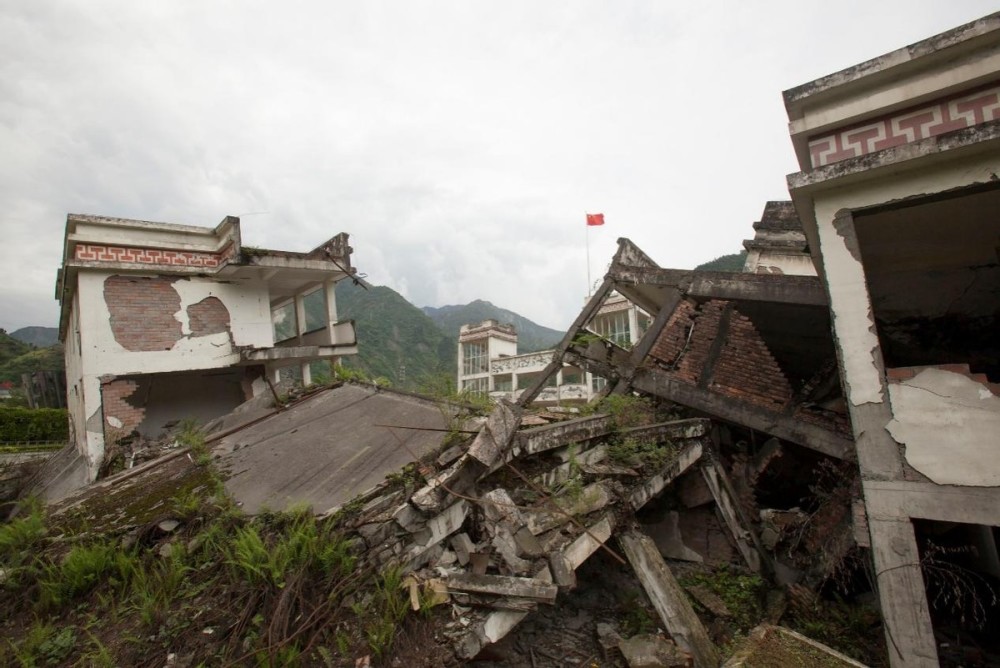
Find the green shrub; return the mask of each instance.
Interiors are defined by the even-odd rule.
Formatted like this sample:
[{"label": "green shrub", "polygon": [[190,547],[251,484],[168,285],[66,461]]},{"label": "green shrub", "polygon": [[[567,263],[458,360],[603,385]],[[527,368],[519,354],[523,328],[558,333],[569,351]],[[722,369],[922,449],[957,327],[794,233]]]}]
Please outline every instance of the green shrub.
[{"label": "green shrub", "polygon": [[7,441],[19,442],[24,441],[66,441],[68,437],[68,412],[64,409],[36,409],[0,407],[0,442]]}]

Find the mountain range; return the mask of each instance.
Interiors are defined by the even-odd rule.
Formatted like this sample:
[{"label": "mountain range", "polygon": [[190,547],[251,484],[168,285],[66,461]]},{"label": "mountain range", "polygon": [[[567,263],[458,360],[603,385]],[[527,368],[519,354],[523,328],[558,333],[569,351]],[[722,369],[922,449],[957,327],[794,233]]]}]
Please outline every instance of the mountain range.
[{"label": "mountain range", "polygon": [[498,307],[487,301],[476,300],[464,305],[451,305],[440,307],[423,307],[422,311],[446,334],[457,341],[460,328],[463,324],[476,324],[489,319],[497,320],[501,324],[513,324],[518,334],[518,349],[520,353],[533,352],[552,348],[562,339],[564,332],[542,326],[512,311]]},{"label": "mountain range", "polygon": [[338,314],[342,318],[355,320],[359,344],[359,355],[345,360],[346,367],[364,370],[371,377],[386,377],[396,387],[436,394],[453,390],[457,366],[457,339],[461,325],[491,319],[514,325],[519,333],[519,352],[531,352],[552,347],[562,338],[564,333],[541,326],[522,316],[482,300],[477,300],[465,305],[418,308],[390,288],[383,286],[363,286],[344,281],[337,285]]}]

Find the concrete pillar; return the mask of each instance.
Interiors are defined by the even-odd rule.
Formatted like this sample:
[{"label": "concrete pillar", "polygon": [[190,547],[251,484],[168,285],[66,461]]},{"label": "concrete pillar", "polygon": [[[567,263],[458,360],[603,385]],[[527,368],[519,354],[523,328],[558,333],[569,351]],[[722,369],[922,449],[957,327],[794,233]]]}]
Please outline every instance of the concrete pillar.
[{"label": "concrete pillar", "polygon": [[634,529],[622,533],[619,537],[620,543],[630,564],[667,630],[678,645],[692,655],[696,668],[716,668],[721,662],[718,652],[690,603],[684,590],[679,584],[651,538]]},{"label": "concrete pillar", "polygon": [[926,591],[912,522],[906,517],[878,518],[869,517],[873,559],[890,663],[893,668],[932,668],[939,665],[933,630],[927,606]]},{"label": "concrete pillar", "polygon": [[304,301],[304,296],[301,294],[297,294],[294,299],[294,308],[296,320],[296,338],[299,345],[302,345],[302,335],[306,330],[306,317]]},{"label": "concrete pillar", "polygon": [[312,384],[310,363],[307,362],[302,363],[300,368],[303,388]]},{"label": "concrete pillar", "polygon": [[629,339],[630,347],[636,345],[639,340],[639,330],[637,308],[635,305],[631,305],[628,310],[629,334]]},{"label": "concrete pillar", "polygon": [[326,320],[331,328],[338,320],[336,298],[335,290],[336,282],[332,280],[329,280],[324,283],[325,298],[326,314]]}]

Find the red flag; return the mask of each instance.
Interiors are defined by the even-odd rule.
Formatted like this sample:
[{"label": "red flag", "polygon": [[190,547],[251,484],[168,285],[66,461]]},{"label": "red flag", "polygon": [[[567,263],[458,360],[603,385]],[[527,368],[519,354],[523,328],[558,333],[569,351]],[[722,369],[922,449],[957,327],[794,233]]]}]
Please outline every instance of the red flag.
[{"label": "red flag", "polygon": [[600,226],[604,224],[604,213],[598,213],[596,214],[586,214],[586,221],[588,226]]}]

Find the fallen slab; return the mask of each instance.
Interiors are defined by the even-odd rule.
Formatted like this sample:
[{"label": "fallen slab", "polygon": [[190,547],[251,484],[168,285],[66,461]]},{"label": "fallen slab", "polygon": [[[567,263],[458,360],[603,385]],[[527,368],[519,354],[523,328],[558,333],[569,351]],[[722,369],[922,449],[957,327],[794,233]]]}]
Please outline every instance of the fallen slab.
[{"label": "fallen slab", "polygon": [[808,638],[787,628],[765,624],[754,628],[748,636],[743,646],[724,664],[722,668],[750,668],[754,666],[810,666],[810,668],[865,668],[865,665],[823,644]]},{"label": "fallen slab", "polygon": [[479,575],[468,573],[459,573],[450,576],[446,581],[450,591],[491,594],[498,596],[534,599],[550,603],[554,601],[558,592],[558,586],[535,579],[495,575]]},{"label": "fallen slab", "polygon": [[721,662],[719,654],[681,587],[660,554],[652,539],[636,530],[628,530],[619,535],[620,543],[635,573],[670,635],[679,646],[693,656],[696,668],[716,668]]}]

